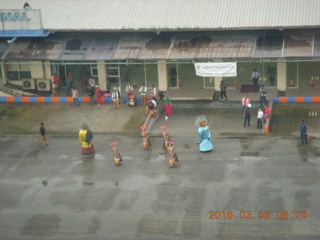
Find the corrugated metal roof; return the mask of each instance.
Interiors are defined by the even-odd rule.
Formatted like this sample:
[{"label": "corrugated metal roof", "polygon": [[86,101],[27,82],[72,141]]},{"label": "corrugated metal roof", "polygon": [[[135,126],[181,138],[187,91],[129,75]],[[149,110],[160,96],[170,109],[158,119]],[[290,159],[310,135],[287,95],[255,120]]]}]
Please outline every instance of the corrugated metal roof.
[{"label": "corrugated metal roof", "polygon": [[[245,29],[304,28],[314,28],[320,26],[320,0],[75,0],[27,0],[33,9],[41,9],[44,29],[55,31],[77,31],[138,30],[212,30]],[[9,0],[7,1],[0,1],[0,9],[21,9],[26,0]]]}]

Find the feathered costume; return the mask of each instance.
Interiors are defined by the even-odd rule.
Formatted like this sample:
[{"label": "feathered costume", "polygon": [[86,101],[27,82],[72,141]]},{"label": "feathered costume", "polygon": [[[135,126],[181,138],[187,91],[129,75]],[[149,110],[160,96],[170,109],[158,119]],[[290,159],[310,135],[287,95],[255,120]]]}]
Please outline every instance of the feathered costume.
[{"label": "feathered costume", "polygon": [[206,152],[211,151],[214,147],[214,146],[211,141],[211,136],[210,129],[207,125],[207,120],[205,116],[203,115],[200,116],[196,118],[195,124],[198,128],[199,140],[198,142],[199,146],[199,150],[202,152]]}]

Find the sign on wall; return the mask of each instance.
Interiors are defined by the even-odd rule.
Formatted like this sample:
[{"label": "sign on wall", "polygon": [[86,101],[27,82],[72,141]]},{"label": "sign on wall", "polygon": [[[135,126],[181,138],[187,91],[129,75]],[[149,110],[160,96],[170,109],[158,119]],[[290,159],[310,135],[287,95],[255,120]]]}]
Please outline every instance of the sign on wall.
[{"label": "sign on wall", "polygon": [[217,63],[195,63],[195,68],[196,74],[197,76],[208,77],[233,77],[237,76],[237,63],[235,62],[221,62]]},{"label": "sign on wall", "polygon": [[35,30],[43,30],[41,14],[40,10],[23,10],[17,9],[7,10],[1,9],[0,12],[0,31],[4,31]]}]

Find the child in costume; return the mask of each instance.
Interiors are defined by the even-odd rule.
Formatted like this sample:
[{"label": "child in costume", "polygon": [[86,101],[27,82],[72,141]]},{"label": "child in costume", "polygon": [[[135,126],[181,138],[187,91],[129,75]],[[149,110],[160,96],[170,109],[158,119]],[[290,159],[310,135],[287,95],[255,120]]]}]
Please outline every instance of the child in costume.
[{"label": "child in costume", "polygon": [[116,166],[119,166],[121,164],[122,160],[122,159],[117,147],[117,143],[116,142],[112,142],[111,144],[113,153],[114,161]]},{"label": "child in costume", "polygon": [[162,126],[160,127],[162,130],[162,134],[164,138],[164,140],[163,149],[167,149],[168,147],[168,142],[170,141],[170,137],[167,131],[166,130],[166,126]]},{"label": "child in costume", "polygon": [[196,119],[195,124],[198,128],[199,140],[198,142],[199,146],[199,150],[202,152],[207,152],[212,150],[214,146],[213,145],[211,141],[211,135],[209,127],[207,125],[207,120],[205,116],[203,115],[201,116],[200,116]]},{"label": "child in costume", "polygon": [[142,126],[144,127],[141,127],[141,135],[143,139],[143,144],[144,150],[147,150],[151,147],[151,143],[149,137],[146,127]]},{"label": "child in costume", "polygon": [[81,128],[79,132],[79,141],[82,147],[81,151],[82,151],[83,154],[90,154],[94,152],[95,150],[92,139],[93,139],[93,134],[91,130],[89,128],[87,124],[83,123],[82,122]]},{"label": "child in costume", "polygon": [[174,146],[172,141],[169,141],[168,144],[167,151],[168,149],[169,157],[169,163],[171,169],[178,161],[179,161],[177,155],[175,151]]}]

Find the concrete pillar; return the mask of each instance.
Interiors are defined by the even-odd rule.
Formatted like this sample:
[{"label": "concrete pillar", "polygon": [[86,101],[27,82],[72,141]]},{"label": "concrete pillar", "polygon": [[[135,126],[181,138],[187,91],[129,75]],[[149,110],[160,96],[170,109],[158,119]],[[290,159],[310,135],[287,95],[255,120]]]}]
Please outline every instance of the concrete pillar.
[{"label": "concrete pillar", "polygon": [[287,86],[287,64],[285,61],[286,59],[282,58],[284,59],[278,59],[277,66],[277,82],[278,96],[285,96],[285,94]]},{"label": "concrete pillar", "polygon": [[1,65],[1,69],[2,75],[3,84],[7,83],[6,82],[6,70],[5,65],[2,61]]},{"label": "concrete pillar", "polygon": [[[214,77],[214,93],[213,100],[219,100],[220,98],[220,88],[219,86],[221,82],[222,79],[223,81],[223,77]],[[220,59],[215,59],[214,62],[224,62]]]},{"label": "concrete pillar", "polygon": [[[35,79],[46,79],[45,76],[43,67],[42,62],[43,61],[31,61],[30,64],[31,77]],[[49,79],[51,79],[50,76]]]},{"label": "concrete pillar", "polygon": [[98,74],[99,86],[102,91],[105,91],[106,89],[107,81],[107,77],[106,66],[104,61],[97,61],[97,68]]},{"label": "concrete pillar", "polygon": [[168,87],[167,67],[166,61],[164,60],[158,60],[157,69],[158,67],[158,81],[159,91],[167,91]]}]

